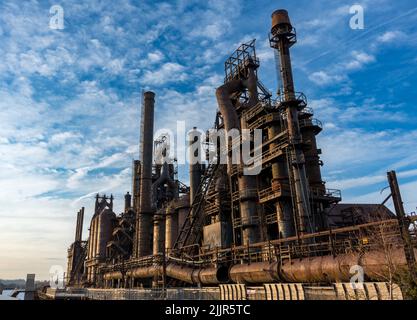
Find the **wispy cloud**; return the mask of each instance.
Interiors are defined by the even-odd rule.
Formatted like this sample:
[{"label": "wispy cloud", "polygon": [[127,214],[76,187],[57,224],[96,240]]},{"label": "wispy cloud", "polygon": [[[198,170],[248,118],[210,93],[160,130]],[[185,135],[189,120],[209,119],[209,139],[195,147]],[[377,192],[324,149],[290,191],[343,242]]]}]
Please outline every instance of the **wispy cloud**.
[{"label": "wispy cloud", "polygon": [[[206,3],[194,1],[160,2],[126,0],[115,2],[91,0],[83,2],[60,1],[65,13],[65,30],[49,30],[49,6],[47,2],[26,1],[22,2],[4,1],[0,4],[0,177],[0,219],[5,232],[0,233],[0,274],[7,276],[25,276],[29,264],[40,277],[46,278],[52,259],[59,258],[65,264],[65,251],[73,236],[75,213],[81,205],[87,208],[86,222],[92,212],[92,197],[95,192],[113,192],[116,197],[116,211],[121,210],[123,193],[129,190],[131,160],[138,154],[140,89],[153,89],[157,94],[155,127],[176,130],[176,120],[184,120],[188,129],[195,125],[205,130],[212,126],[217,107],[214,92],[224,79],[224,60],[242,42],[257,38],[257,53],[261,60],[260,78],[274,92],[276,87],[276,69],[273,50],[269,48],[268,33],[270,13],[275,9],[269,1],[251,2],[213,0]],[[409,1],[394,5],[385,0],[359,1],[366,7],[366,30],[357,32],[348,28],[350,4],[302,1],[296,5],[289,1],[286,5],[298,33],[299,42],[292,52],[296,84],[300,91],[306,91],[318,118],[322,119],[326,130],[318,137],[325,161],[324,174],[334,187],[359,184],[366,187],[388,167],[401,168],[403,172],[413,171],[416,133],[410,126],[416,109],[409,101],[417,101],[411,89],[404,90],[401,79],[413,86],[417,79],[400,67],[396,70],[388,69],[393,63],[380,53],[400,38],[414,39],[416,20]],[[389,90],[384,86],[369,91],[371,85],[388,77],[392,70],[399,74]],[[412,58],[397,55],[398,65]],[[187,181],[187,170],[180,170],[180,179]],[[407,47],[416,54],[411,40]]]}]

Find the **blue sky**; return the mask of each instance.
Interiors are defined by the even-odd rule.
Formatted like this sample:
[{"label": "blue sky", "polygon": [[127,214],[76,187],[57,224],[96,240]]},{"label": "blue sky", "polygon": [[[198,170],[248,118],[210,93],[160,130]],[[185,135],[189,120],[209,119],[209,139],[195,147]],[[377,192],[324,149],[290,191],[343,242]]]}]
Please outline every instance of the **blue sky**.
[{"label": "blue sky", "polygon": [[[413,1],[264,1],[172,1],[164,2],[142,1],[0,1],[0,204],[0,278],[24,277],[27,272],[36,272],[40,278],[47,278],[50,265],[66,265],[66,250],[74,236],[76,213],[81,206],[87,207],[84,231],[86,235],[93,204],[92,195],[98,191],[115,194],[117,211],[121,210],[123,193],[130,190],[131,160],[138,154],[140,90],[149,88],[157,93],[155,128],[175,128],[176,120],[185,120],[187,127],[209,128],[213,125],[216,106],[214,89],[223,82],[223,62],[240,43],[257,38],[257,51],[261,61],[260,78],[272,92],[276,92],[277,80],[273,53],[267,42],[271,13],[278,8],[287,8],[298,34],[298,43],[292,50],[296,89],[305,93],[316,117],[322,121],[325,129],[318,138],[324,161],[323,174],[329,188],[341,188],[345,202],[381,202],[387,194],[379,192],[386,184],[386,170],[397,169],[407,211],[414,211],[417,204],[417,128],[416,124],[417,6]],[[357,2],[365,8],[365,30],[351,30],[349,7]],[[63,6],[65,18],[65,30],[51,30],[49,8],[56,4]],[[186,168],[181,168],[180,179],[188,181]]]}]

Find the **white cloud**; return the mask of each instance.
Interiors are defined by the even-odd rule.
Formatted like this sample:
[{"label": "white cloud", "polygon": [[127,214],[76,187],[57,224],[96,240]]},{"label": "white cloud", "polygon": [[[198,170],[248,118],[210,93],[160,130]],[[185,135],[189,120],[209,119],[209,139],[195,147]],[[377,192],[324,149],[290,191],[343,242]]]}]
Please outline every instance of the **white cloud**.
[{"label": "white cloud", "polygon": [[49,141],[51,144],[60,145],[68,141],[68,140],[72,140],[74,139],[78,140],[82,137],[81,134],[74,132],[62,132],[52,135]]},{"label": "white cloud", "polygon": [[211,23],[200,28],[197,28],[191,31],[190,36],[193,37],[206,37],[212,40],[216,40],[227,32],[231,27],[231,25],[229,21],[225,20],[219,20],[215,21],[212,21]]},{"label": "white cloud", "polygon": [[374,56],[366,53],[365,52],[353,51],[351,54],[353,58],[352,60],[347,63],[346,62],[345,68],[348,70],[357,70],[361,69],[364,65],[374,62],[376,60]]},{"label": "white cloud", "polygon": [[396,31],[388,31],[381,35],[377,38],[377,41],[383,43],[390,43],[394,41],[400,41],[406,39],[407,36],[406,35],[404,32],[395,30]]},{"label": "white cloud", "polygon": [[168,62],[164,64],[158,69],[153,71],[149,70],[145,71],[143,76],[141,79],[142,83],[148,85],[161,85],[172,82],[181,82],[187,79],[188,75],[185,73],[186,68],[178,63]]},{"label": "white cloud", "polygon": [[310,80],[316,84],[322,86],[333,84],[340,82],[344,80],[344,77],[340,75],[331,75],[324,71],[316,71],[318,72],[313,72],[309,77]]},{"label": "white cloud", "polygon": [[152,63],[157,63],[163,60],[164,58],[164,56],[162,52],[158,50],[156,50],[156,51],[148,53],[148,57],[147,62]]}]

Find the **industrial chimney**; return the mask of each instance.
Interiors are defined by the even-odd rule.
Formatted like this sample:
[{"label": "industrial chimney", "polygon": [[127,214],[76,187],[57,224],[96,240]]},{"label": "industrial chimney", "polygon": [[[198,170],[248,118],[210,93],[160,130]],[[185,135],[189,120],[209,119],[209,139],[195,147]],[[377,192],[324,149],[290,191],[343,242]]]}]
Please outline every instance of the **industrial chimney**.
[{"label": "industrial chimney", "polygon": [[130,193],[128,191],[125,195],[125,205],[124,212],[127,213],[131,207],[131,201],[132,197]]},{"label": "industrial chimney", "polygon": [[77,214],[76,230],[75,237],[75,242],[80,242],[82,239],[82,232],[83,224],[84,212],[85,208],[83,206]]},{"label": "industrial chimney", "polygon": [[152,171],[153,149],[154,112],[155,93],[151,92],[145,92],[142,116],[142,126],[140,151],[141,165],[140,188],[140,200],[139,211],[137,214],[136,235],[137,257],[140,257],[152,254],[153,226],[152,190]]},{"label": "industrial chimney", "polygon": [[290,178],[290,183],[295,191],[295,212],[297,219],[297,230],[301,235],[305,233],[311,232],[314,227],[312,225],[309,198],[309,185],[307,179],[305,165],[305,158],[303,150],[302,138],[299,121],[299,112],[300,100],[296,98],[291,62],[290,52],[290,48],[296,41],[296,37],[295,30],[292,26],[287,10],[276,10],[272,15],[272,23],[270,41],[270,45],[278,51],[280,67],[280,75],[282,80],[283,90],[282,102],[285,107],[285,112],[287,123],[288,133],[288,137],[290,144],[290,158],[289,162]]}]

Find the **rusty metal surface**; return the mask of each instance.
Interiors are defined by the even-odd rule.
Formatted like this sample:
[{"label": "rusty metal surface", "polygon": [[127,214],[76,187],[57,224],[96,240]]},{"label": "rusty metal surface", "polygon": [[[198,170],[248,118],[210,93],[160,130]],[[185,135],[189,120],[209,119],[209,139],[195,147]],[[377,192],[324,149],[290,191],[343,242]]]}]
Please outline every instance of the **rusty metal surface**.
[{"label": "rusty metal surface", "polygon": [[272,25],[271,29],[273,30],[281,25],[290,25],[291,27],[291,22],[287,11],[282,9],[281,9],[273,12],[272,17]]},{"label": "rusty metal surface", "polygon": [[234,282],[243,284],[248,283],[255,284],[272,282],[280,280],[278,272],[278,263],[260,262],[261,263],[256,263],[236,265],[230,268],[229,273],[230,279]]},{"label": "rusty metal surface", "polygon": [[[124,214],[115,216],[112,206],[99,208],[98,201],[90,226],[85,271],[88,284],[96,286],[103,280],[112,286],[158,285],[168,277],[195,286],[199,284],[212,286],[229,283],[260,285],[277,282],[300,283],[316,283],[349,282],[351,266],[363,266],[366,279],[385,282],[392,272],[406,270],[407,262],[398,231],[398,220],[394,219],[328,230],[323,210],[342,199],[326,190],[321,174],[321,164],[316,138],[319,126],[314,126],[313,112],[306,109],[307,103],[304,95],[295,92],[289,48],[297,41],[287,10],[277,10],[272,14],[271,47],[277,50],[283,91],[275,102],[261,95],[262,87],[257,78],[259,62],[256,58],[254,42],[242,46],[237,57],[232,57],[228,60],[233,69],[226,72],[226,83],[215,90],[219,111],[216,118],[216,129],[224,127],[227,131],[262,128],[263,132],[260,158],[265,162],[258,177],[243,174],[246,165],[232,165],[231,147],[218,152],[230,152],[224,175],[220,177],[213,172],[206,173],[202,164],[190,164],[190,188],[184,185],[180,189],[173,164],[153,164],[153,136],[155,93],[144,92],[141,132],[140,160],[133,163],[133,207],[131,194],[126,194],[124,209],[137,222],[129,222],[131,233],[135,232],[132,249],[132,233],[124,257],[112,256],[113,249],[111,235],[120,233],[116,229]],[[192,201],[199,204],[197,217],[201,227],[192,240],[177,247],[175,241],[183,231],[199,229],[186,229]],[[387,226],[394,230],[389,236],[389,245],[382,249],[377,237],[371,235],[378,228]],[[77,215],[75,242],[81,242],[84,208]],[[202,176],[216,181],[212,188],[198,192]],[[253,49],[253,56],[244,51],[245,46]],[[75,250],[73,245],[68,257],[73,260]],[[165,188],[170,192],[156,192]],[[198,201],[193,201],[196,191]],[[222,195],[228,193],[227,201]],[[205,238],[200,241],[201,233]],[[69,262],[69,271],[73,262]],[[292,284],[283,287],[291,288]]]},{"label": "rusty metal surface", "polygon": [[137,214],[138,216],[136,228],[136,236],[137,256],[139,257],[149,255],[152,251],[152,232],[153,228],[152,223],[152,215],[153,211],[152,204],[152,166],[153,144],[154,111],[155,97],[155,93],[151,92],[144,92],[143,119],[143,123],[141,135],[142,138],[141,153],[142,164],[140,182],[140,209]]},{"label": "rusty metal surface", "polygon": [[[406,270],[407,264],[404,253],[403,248],[395,248],[388,251],[373,250],[362,254],[356,253],[341,255],[335,257],[331,256],[317,257],[302,259],[297,259],[285,262],[281,267],[280,274],[281,279],[290,282],[312,283],[317,282],[340,282],[349,281],[352,276],[350,272],[350,268],[357,265],[363,267],[365,275],[368,279],[375,281],[388,281],[390,272],[397,272],[401,270]],[[417,249],[414,250],[417,254]],[[387,261],[391,261],[389,264]]]}]

